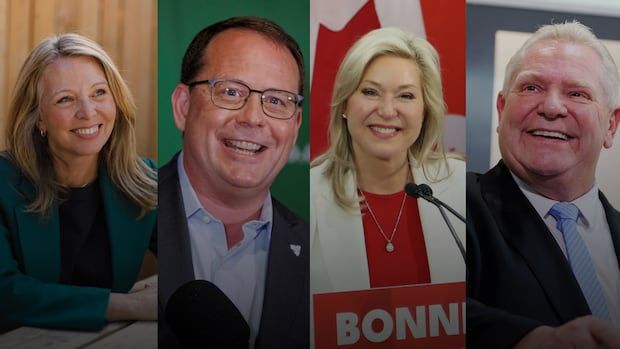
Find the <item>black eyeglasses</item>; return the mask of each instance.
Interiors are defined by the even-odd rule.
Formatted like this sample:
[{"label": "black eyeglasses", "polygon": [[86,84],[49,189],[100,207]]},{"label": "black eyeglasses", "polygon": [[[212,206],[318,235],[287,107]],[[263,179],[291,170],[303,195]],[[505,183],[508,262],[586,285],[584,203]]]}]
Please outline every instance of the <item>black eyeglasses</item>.
[{"label": "black eyeglasses", "polygon": [[287,91],[275,89],[267,89],[263,91],[252,89],[243,83],[237,81],[217,79],[210,79],[190,82],[187,86],[194,87],[198,85],[207,84],[211,86],[211,98],[213,103],[218,107],[229,110],[237,110],[243,108],[246,104],[249,97],[252,92],[259,93],[261,97],[261,104],[263,112],[268,116],[278,119],[289,119],[295,115],[295,113],[303,100],[303,96]]}]

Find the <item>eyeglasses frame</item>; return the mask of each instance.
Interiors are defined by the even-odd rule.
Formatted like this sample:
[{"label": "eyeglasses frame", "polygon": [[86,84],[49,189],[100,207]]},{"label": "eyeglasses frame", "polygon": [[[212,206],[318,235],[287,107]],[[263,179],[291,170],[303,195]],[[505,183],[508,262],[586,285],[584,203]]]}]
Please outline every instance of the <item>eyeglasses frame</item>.
[{"label": "eyeglasses frame", "polygon": [[[261,108],[264,114],[269,117],[280,120],[288,120],[292,118],[295,114],[301,105],[304,98],[303,96],[289,91],[279,89],[271,88],[263,90],[252,89],[244,83],[236,80],[214,78],[214,79],[199,80],[191,82],[186,85],[192,88],[198,85],[202,85],[206,84],[211,86],[211,100],[217,107],[228,110],[239,110],[246,106],[250,96],[252,92],[260,94]],[[217,104],[213,99],[213,88],[216,83],[228,81],[241,85],[245,87],[249,90],[249,94],[244,100],[243,104],[242,104],[237,108],[231,108],[223,107]],[[294,95],[296,97],[295,106],[296,108],[290,116],[286,118],[279,118],[268,114],[265,110],[263,102],[264,98],[264,93],[269,91],[284,92]]]}]

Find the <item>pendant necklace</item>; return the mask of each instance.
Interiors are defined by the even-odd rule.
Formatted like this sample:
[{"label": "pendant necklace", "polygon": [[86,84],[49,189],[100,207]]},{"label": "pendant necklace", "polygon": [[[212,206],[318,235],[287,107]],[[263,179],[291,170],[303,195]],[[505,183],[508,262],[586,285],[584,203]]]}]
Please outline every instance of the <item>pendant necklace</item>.
[{"label": "pendant necklace", "polygon": [[395,249],[394,243],[392,243],[400,221],[403,211],[404,205],[406,200],[407,194],[403,192],[403,198],[398,216],[391,235],[388,239],[387,235],[384,232],[372,210],[368,201],[365,197],[361,189],[360,190],[361,195],[371,216],[379,231],[384,238],[386,242],[385,249],[388,253],[392,253]]}]

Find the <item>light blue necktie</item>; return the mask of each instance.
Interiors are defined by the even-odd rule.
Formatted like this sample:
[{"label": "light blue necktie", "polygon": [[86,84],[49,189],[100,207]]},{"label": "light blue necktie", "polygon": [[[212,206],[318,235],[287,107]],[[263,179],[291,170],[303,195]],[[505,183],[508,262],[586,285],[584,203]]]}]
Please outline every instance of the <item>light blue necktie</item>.
[{"label": "light blue necktie", "polygon": [[563,235],[569,263],[591,310],[592,314],[600,318],[609,320],[610,318],[607,302],[605,298],[591,259],[584,242],[577,230],[576,221],[579,214],[579,208],[571,203],[561,202],[553,205],[549,212],[556,220],[556,226]]}]

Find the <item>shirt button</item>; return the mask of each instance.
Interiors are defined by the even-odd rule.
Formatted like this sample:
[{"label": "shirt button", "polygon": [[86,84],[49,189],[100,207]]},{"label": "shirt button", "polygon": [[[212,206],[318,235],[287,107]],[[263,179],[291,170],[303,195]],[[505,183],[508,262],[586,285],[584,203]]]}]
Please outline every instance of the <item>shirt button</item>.
[{"label": "shirt button", "polygon": [[205,216],[202,217],[203,222],[208,224],[209,222],[210,224],[211,220],[209,217],[205,215]]}]

